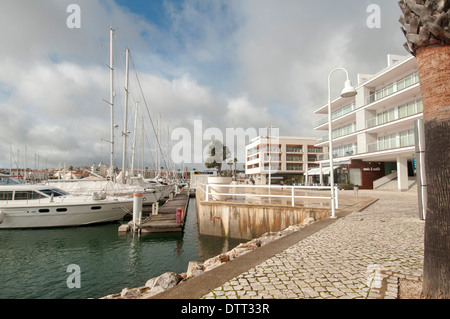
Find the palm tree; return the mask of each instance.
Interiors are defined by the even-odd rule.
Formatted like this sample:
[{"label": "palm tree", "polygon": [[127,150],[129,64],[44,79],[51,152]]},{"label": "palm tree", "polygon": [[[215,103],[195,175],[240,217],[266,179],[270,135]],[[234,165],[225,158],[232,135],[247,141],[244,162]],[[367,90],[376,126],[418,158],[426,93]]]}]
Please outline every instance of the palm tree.
[{"label": "palm tree", "polygon": [[209,152],[208,156],[205,161],[205,166],[208,168],[217,168],[218,170],[218,176],[221,176],[221,171],[222,165],[224,161],[229,156],[230,152],[227,146],[222,144],[222,142],[214,138],[208,146],[209,148]]},{"label": "palm tree", "polygon": [[450,182],[450,95],[448,89],[450,81],[450,32],[449,28],[450,16],[450,0],[402,0],[398,3],[404,15],[399,19],[407,41],[404,46],[417,60],[421,91],[424,108],[424,115],[427,191],[427,205],[425,227],[423,279],[422,298],[450,298]]}]

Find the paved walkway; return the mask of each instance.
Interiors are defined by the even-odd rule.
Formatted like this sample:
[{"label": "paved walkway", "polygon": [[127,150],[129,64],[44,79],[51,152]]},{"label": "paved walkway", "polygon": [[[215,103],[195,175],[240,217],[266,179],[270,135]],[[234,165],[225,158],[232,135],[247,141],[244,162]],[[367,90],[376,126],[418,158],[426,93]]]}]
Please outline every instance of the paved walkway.
[{"label": "paved walkway", "polygon": [[207,299],[233,299],[294,298],[298,299],[321,298],[343,298],[360,299],[397,298],[399,278],[420,279],[422,275],[424,222],[418,218],[417,192],[413,189],[408,192],[360,190],[359,196],[378,198],[379,200],[361,212],[353,212],[292,245],[288,248],[237,276],[201,297]]}]

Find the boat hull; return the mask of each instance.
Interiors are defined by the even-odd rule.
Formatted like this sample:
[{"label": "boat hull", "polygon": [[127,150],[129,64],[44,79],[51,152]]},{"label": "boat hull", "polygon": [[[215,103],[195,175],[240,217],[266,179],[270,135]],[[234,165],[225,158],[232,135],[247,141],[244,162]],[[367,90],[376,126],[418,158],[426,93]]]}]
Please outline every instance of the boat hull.
[{"label": "boat hull", "polygon": [[0,208],[0,229],[36,228],[63,227],[80,226],[117,221],[123,218],[127,213],[131,211],[133,205],[132,201],[127,202],[121,201],[101,202],[99,203],[95,201],[81,205],[79,204],[71,205],[67,203],[55,205],[41,205],[16,207]]}]

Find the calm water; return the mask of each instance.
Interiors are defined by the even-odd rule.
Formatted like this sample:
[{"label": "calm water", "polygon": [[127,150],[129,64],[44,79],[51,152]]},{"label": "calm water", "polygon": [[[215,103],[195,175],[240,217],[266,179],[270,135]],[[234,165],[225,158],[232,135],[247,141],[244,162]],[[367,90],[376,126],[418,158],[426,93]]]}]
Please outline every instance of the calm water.
[{"label": "calm water", "polygon": [[[202,235],[198,235],[195,208],[195,199],[190,199],[185,228],[183,234],[152,234],[139,237],[132,234],[118,235],[118,223],[84,227],[53,229],[15,230],[0,230],[0,298],[33,299],[41,298],[52,299],[98,298],[110,294],[120,292],[123,288],[144,286],[147,280],[168,271],[179,273],[186,272],[189,261],[203,261],[235,247],[240,241]],[[73,272],[67,272],[67,267],[72,264],[79,265],[81,272],[81,287],[69,289],[67,285],[67,279]]]}]

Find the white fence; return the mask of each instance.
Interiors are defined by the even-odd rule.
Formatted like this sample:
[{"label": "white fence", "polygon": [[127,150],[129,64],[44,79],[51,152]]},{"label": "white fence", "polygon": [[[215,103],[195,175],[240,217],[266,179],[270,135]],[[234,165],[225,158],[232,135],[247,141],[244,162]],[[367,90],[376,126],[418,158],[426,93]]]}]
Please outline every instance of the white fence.
[{"label": "white fence", "polygon": [[[325,199],[330,200],[330,208],[333,204],[331,196],[331,186],[294,186],[286,185],[281,186],[275,185],[250,185],[228,184],[199,184],[197,188],[202,191],[205,195],[207,202],[215,199],[211,195],[217,195],[239,197],[245,197],[249,196],[253,197],[278,198],[291,198],[291,206],[295,206],[295,199]],[[327,190],[330,192],[328,196],[295,195],[295,190],[312,190],[318,191]],[[335,208],[338,209],[338,190],[336,185],[334,190],[335,198]],[[267,193],[245,192],[250,189],[267,189]],[[220,193],[212,188],[224,190],[224,188],[236,190],[236,192],[232,192]],[[270,190],[276,190],[279,194],[272,194]]]}]

